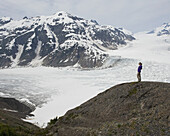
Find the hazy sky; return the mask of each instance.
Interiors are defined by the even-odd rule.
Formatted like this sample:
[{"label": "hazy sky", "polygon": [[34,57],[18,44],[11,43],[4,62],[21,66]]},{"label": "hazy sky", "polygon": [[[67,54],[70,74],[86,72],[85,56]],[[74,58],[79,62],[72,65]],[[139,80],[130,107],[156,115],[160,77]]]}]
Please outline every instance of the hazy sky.
[{"label": "hazy sky", "polygon": [[73,15],[78,15],[76,16],[82,17],[86,19],[92,19],[96,20],[99,24],[104,25],[111,25],[115,27],[123,27],[133,32],[143,31],[147,30],[151,30],[157,27],[162,25],[163,23],[170,22],[170,0],[0,0],[0,17],[7,16],[11,17],[14,19],[20,19],[24,17],[24,16],[33,17],[40,15],[51,15],[57,12],[61,11],[65,11]]}]

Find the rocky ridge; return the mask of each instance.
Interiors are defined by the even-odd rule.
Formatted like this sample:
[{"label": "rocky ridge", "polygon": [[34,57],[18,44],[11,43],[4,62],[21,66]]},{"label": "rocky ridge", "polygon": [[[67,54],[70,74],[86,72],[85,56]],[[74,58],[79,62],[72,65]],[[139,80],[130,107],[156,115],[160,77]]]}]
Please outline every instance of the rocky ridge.
[{"label": "rocky ridge", "polygon": [[157,136],[170,135],[170,105],[169,107],[170,99],[169,100],[170,92],[170,83],[148,82],[135,82],[133,83],[128,83],[117,85],[111,88],[100,94],[76,108],[69,111],[64,115],[47,127],[48,134],[52,135],[65,136],[90,136],[109,136],[132,135],[141,136],[145,135],[148,136],[152,135]]},{"label": "rocky ridge", "polygon": [[42,130],[36,126],[30,123],[23,121],[22,119],[26,118],[27,115],[31,116],[32,109],[26,105],[13,98],[4,98],[0,97],[0,135],[3,136],[31,136],[36,135],[38,136],[43,135]]}]

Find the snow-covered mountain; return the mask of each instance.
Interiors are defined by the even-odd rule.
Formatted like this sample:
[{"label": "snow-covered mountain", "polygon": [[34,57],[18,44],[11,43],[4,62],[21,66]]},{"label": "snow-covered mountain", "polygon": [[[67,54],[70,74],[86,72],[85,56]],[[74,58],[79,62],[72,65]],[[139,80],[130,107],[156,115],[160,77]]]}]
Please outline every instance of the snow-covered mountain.
[{"label": "snow-covered mountain", "polygon": [[0,26],[8,23],[13,20],[12,19],[12,18],[7,17],[4,17],[0,18]]},{"label": "snow-covered mountain", "polygon": [[70,66],[93,67],[98,67],[103,65],[109,55],[104,51],[109,50],[117,49],[119,46],[126,45],[127,42],[134,40],[134,37],[128,34],[124,33],[121,29],[117,29],[111,26],[103,26],[99,25],[96,21],[92,20],[86,20],[82,18],[75,16],[65,12],[59,12],[51,16],[41,16],[30,18],[25,17],[21,20],[15,21],[8,17],[4,17],[0,19],[0,67],[4,67],[27,66],[25,65],[36,66],[40,65],[49,66],[59,67]]},{"label": "snow-covered mountain", "polygon": [[170,27],[170,23],[165,23],[161,26],[156,28],[152,31],[146,32],[141,32],[134,34],[134,36],[136,39],[131,42],[126,46],[122,48],[118,49],[120,50],[109,51],[109,56],[121,56],[121,58],[125,58],[136,59],[140,61],[149,61],[157,63],[163,63],[170,64]]},{"label": "snow-covered mountain", "polygon": [[166,35],[170,35],[170,23],[164,23],[162,26],[158,27],[152,31],[151,31],[147,34],[156,34],[158,36]]}]

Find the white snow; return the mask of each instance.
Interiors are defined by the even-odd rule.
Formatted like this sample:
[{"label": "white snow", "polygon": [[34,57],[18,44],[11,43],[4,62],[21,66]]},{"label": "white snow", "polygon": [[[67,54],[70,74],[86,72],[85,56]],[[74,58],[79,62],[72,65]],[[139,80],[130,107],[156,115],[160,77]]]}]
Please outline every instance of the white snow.
[{"label": "white snow", "polygon": [[44,29],[46,30],[48,38],[51,39],[53,38],[52,32],[46,23],[45,25],[44,23]]},{"label": "white snow", "polygon": [[30,104],[28,105],[37,106],[35,104],[30,101],[30,100],[25,98],[21,98],[20,101],[20,102]]},{"label": "white snow", "polygon": [[162,26],[158,27],[153,31],[155,35],[164,34],[164,31],[168,31],[170,34],[170,23],[164,23]]},{"label": "white snow", "polygon": [[15,38],[9,43],[10,44],[5,46],[8,46],[9,49],[13,49],[11,48],[13,47],[15,42]]},{"label": "white snow", "polygon": [[40,41],[38,41],[38,44],[36,49],[35,50],[36,57],[31,61],[29,65],[32,66],[41,66],[42,65],[42,61],[43,61],[40,56],[40,51],[42,46],[42,42]]},{"label": "white snow", "polygon": [[0,92],[0,96],[3,97],[9,97],[10,95]]},{"label": "white snow", "polygon": [[5,36],[7,36],[9,33],[4,30],[3,32],[3,29],[0,33],[0,35]]},{"label": "white snow", "polygon": [[13,112],[17,112],[19,111],[13,110],[12,110],[4,108],[3,110]]},{"label": "white snow", "polygon": [[14,59],[11,55],[11,59],[13,63],[11,67],[16,67],[20,60],[20,58],[23,52],[24,46],[20,45],[18,45],[18,53],[16,53],[16,57]]},{"label": "white snow", "polygon": [[128,30],[123,28],[119,28],[120,31],[124,32],[124,33],[129,35],[133,35],[133,33],[132,32]]},{"label": "white snow", "polygon": [[[55,25],[55,22],[52,20],[57,19],[59,20],[58,23],[69,23],[74,21],[69,17],[68,16],[69,14],[65,12],[59,12],[55,14],[51,16],[39,16],[32,18],[27,19],[15,20],[10,20],[12,21],[8,23],[1,26],[0,25],[0,29],[4,29],[4,28],[8,30],[8,31],[12,31],[18,28],[31,28],[31,27],[33,24],[35,28],[37,25],[41,25],[46,24]],[[3,17],[5,18],[0,18],[4,20],[2,21],[7,21],[11,18]],[[57,14],[62,13],[62,15],[60,16]],[[24,29],[23,32],[25,32]]]},{"label": "white snow", "polygon": [[57,49],[59,45],[57,36],[55,34],[52,30],[51,32],[55,39],[55,49]]},{"label": "white snow", "polygon": [[9,17],[5,17],[5,16],[1,18],[0,19],[0,20],[5,21],[3,22],[9,21],[12,19]]},{"label": "white snow", "polygon": [[16,21],[12,20],[12,21],[4,25],[0,26],[1,29],[5,28],[10,31],[11,30],[15,30],[17,28],[26,28],[24,27],[30,28],[31,24],[32,26],[32,21],[18,20]]},{"label": "white snow", "polygon": [[132,58],[137,59],[143,61],[143,60],[147,60],[160,63],[166,63],[170,64],[170,47],[170,43],[166,42],[166,41],[170,40],[170,37],[165,35],[163,36],[157,36],[153,34],[148,34],[141,32],[143,33],[138,33],[134,35],[136,39],[137,40],[135,40],[124,47],[119,49],[119,50],[108,51],[111,56],[116,56],[114,55],[120,56],[124,58]]},{"label": "white snow", "polygon": [[33,48],[31,46],[33,38],[35,37],[35,32],[28,40],[27,48],[24,50],[29,50]]}]

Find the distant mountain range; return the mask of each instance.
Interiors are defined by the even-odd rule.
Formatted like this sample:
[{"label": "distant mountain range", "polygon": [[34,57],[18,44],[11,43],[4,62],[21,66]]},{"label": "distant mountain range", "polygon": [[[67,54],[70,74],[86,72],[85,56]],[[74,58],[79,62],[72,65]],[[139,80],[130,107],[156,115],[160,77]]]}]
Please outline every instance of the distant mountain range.
[{"label": "distant mountain range", "polygon": [[104,51],[108,50],[112,50],[116,49],[120,46],[125,45],[130,41],[134,40],[135,38],[123,29],[115,28],[111,26],[102,26],[98,24],[95,20],[86,20],[82,18],[75,16],[65,12],[59,12],[51,16],[38,16],[33,18],[29,18],[25,17],[21,20],[15,21],[8,17],[4,17],[0,19],[0,67],[3,68],[7,67],[26,66],[46,66],[61,67],[70,66],[90,68],[95,67],[99,67],[103,65],[107,59],[109,55]]}]

